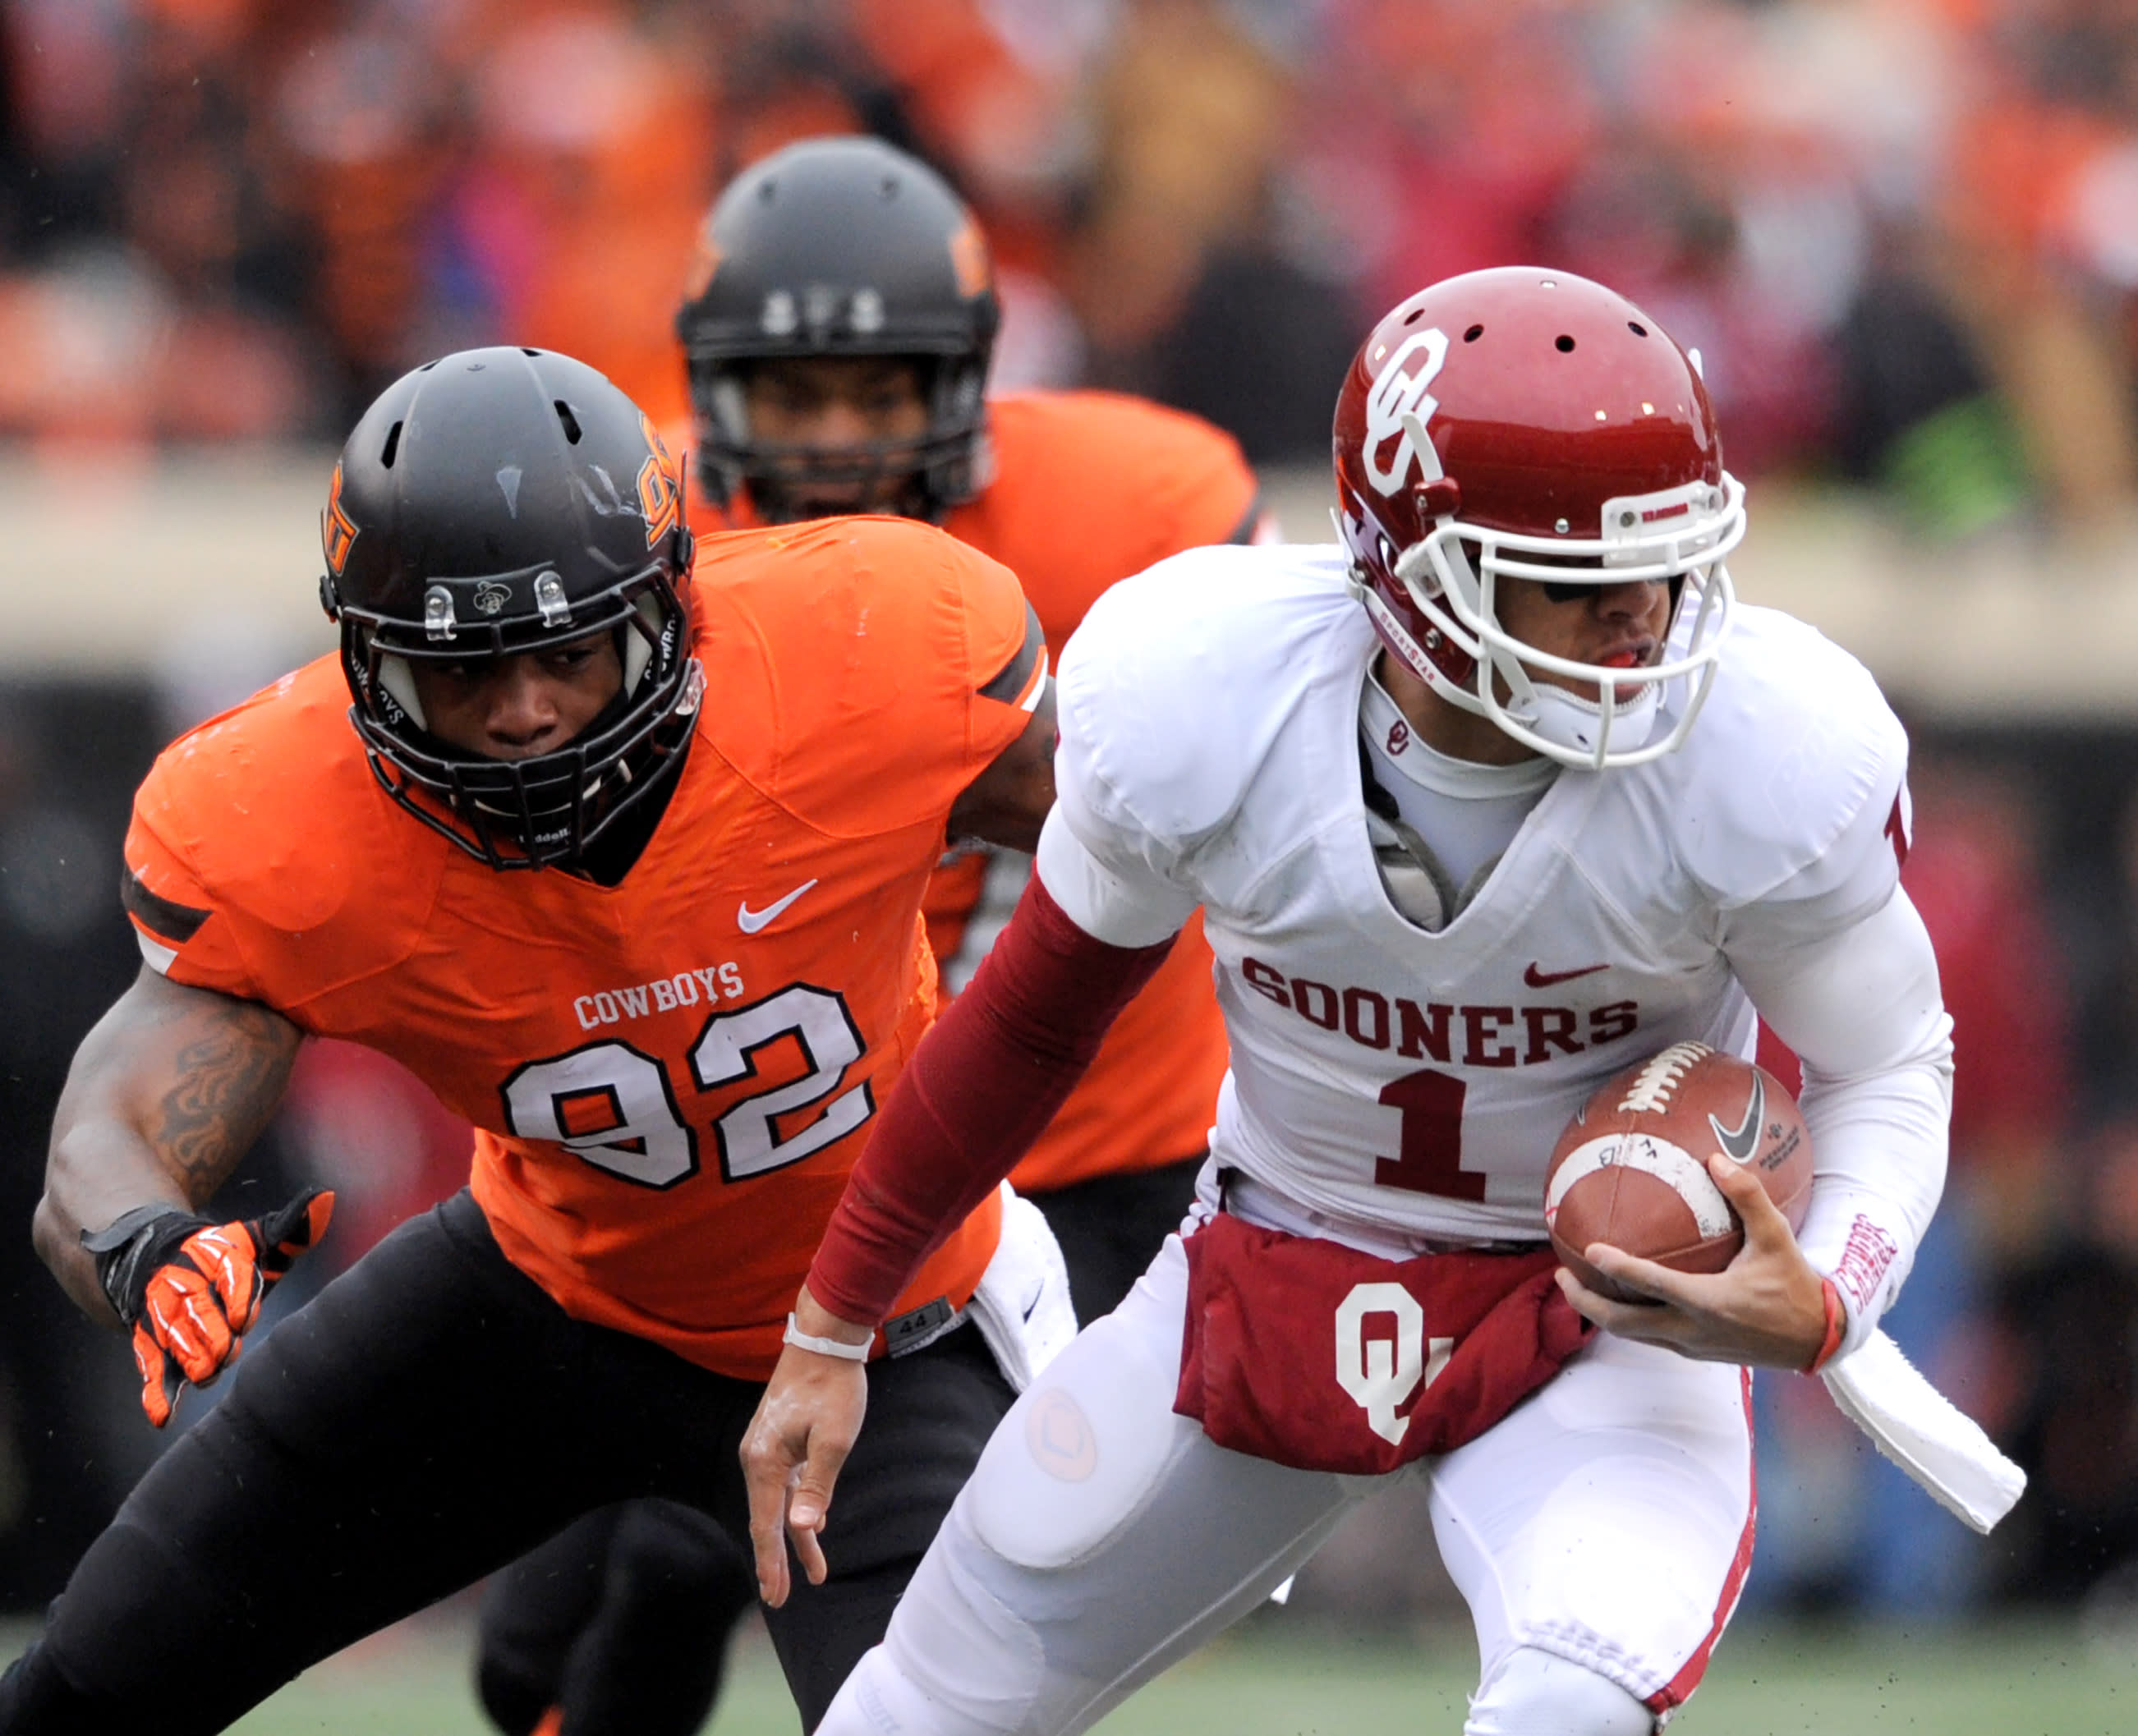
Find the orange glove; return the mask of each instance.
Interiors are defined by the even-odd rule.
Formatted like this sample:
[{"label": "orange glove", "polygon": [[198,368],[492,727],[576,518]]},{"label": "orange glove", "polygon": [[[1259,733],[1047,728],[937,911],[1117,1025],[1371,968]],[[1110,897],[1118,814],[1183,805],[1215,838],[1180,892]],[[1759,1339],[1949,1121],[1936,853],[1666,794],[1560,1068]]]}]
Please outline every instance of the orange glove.
[{"label": "orange glove", "polygon": [[100,1282],[122,1322],[131,1327],[134,1353],[144,1382],[143,1408],[153,1426],[167,1425],[183,1383],[205,1387],[237,1356],[243,1334],[256,1323],[266,1291],[288,1272],[296,1258],[325,1233],[335,1201],[332,1192],[314,1188],[264,1217],[217,1224],[205,1217],[161,1205],[136,1208],[98,1232],[83,1231],[82,1245],[95,1256]]}]

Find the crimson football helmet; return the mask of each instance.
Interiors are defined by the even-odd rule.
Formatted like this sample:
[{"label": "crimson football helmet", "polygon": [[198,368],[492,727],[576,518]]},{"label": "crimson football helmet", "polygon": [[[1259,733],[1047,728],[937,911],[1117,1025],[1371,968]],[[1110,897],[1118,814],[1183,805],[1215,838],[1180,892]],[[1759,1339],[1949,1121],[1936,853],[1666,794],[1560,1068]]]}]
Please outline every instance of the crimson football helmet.
[{"label": "crimson football helmet", "polygon": [[[1565,272],[1512,266],[1459,275],[1412,295],[1379,321],[1354,360],[1338,400],[1333,435],[1339,534],[1352,558],[1353,582],[1388,650],[1442,696],[1560,763],[1589,768],[1640,763],[1682,745],[1709,694],[1735,602],[1724,559],[1745,532],[1744,489],[1723,467],[1719,434],[1697,363],[1634,305],[1604,286]],[[1545,653],[1509,634],[1499,621],[1495,593],[1508,577],[1563,588],[1661,580],[1672,585],[1672,625],[1657,661],[1633,670],[1588,664]],[[1667,690],[1683,683],[1670,729],[1657,734]],[[1580,684],[1581,690],[1535,678],[1542,673]]]}]

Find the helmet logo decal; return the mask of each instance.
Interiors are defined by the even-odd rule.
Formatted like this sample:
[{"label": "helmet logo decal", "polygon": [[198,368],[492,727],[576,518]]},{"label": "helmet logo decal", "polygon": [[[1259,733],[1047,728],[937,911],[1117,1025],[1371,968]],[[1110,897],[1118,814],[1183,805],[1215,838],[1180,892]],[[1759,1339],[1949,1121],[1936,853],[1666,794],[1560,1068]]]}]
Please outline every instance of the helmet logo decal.
[{"label": "helmet logo decal", "polygon": [[510,599],[510,593],[509,587],[497,581],[486,580],[477,585],[472,592],[471,602],[477,612],[487,617],[493,617],[500,612]]},{"label": "helmet logo decal", "polygon": [[332,475],[329,500],[322,528],[324,551],[330,573],[338,578],[342,575],[354,543],[359,531],[340,504],[344,481],[342,466],[338,461]]},{"label": "helmet logo decal", "polygon": [[676,529],[681,515],[681,490],[662,440],[649,417],[641,412],[641,428],[650,450],[637,473],[636,485],[646,528],[647,546],[652,549]]},{"label": "helmet logo decal", "polygon": [[[1428,389],[1445,363],[1448,340],[1438,328],[1431,328],[1408,337],[1388,358],[1365,397],[1365,435],[1361,456],[1367,478],[1383,495],[1392,495],[1405,485],[1415,463],[1421,480],[1431,481],[1443,474],[1436,451],[1424,435],[1425,425],[1439,406]],[[1425,354],[1416,373],[1404,373],[1404,364],[1420,350]],[[1384,465],[1381,449],[1392,439],[1397,443]]]},{"label": "helmet logo decal", "polygon": [[984,294],[992,279],[992,269],[987,244],[974,220],[969,215],[949,238],[948,246],[954,276],[959,295],[969,300]]}]

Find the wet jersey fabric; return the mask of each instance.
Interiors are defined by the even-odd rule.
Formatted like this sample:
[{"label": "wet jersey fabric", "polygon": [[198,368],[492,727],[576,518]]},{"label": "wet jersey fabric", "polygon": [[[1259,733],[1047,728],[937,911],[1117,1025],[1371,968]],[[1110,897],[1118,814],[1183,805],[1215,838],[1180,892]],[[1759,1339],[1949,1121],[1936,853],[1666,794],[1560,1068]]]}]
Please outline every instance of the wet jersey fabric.
[{"label": "wet jersey fabric", "polygon": [[[1188,548],[1247,539],[1259,519],[1256,480],[1233,439],[1200,419],[1124,395],[1083,392],[1008,394],[990,403],[991,479],[982,494],[949,514],[944,528],[1016,573],[1052,646],[1064,646],[1091,604],[1111,585]],[[1213,992],[1210,956],[1196,921],[1165,966],[1116,1023],[1083,1081],[1010,1178],[1021,1192],[1049,1192],[1101,1175],[1147,1169],[1203,1150],[1226,1056],[1223,1023]],[[982,849],[954,852],[930,885],[925,907],[930,934],[949,993],[962,988],[1014,905],[1028,870],[1026,857]]]},{"label": "wet jersey fabric", "polygon": [[[1396,1256],[1422,1237],[1443,1241],[1541,1240],[1544,1166],[1562,1128],[1594,1085],[1633,1061],[1681,1040],[1750,1056],[1755,1018],[1731,957],[1847,931],[1894,897],[1905,836],[1905,736],[1866,671],[1811,628],[1770,610],[1744,609],[1700,725],[1678,753],[1638,768],[1560,772],[1475,895],[1437,932],[1399,915],[1381,885],[1365,822],[1359,748],[1361,685],[1378,644],[1333,547],[1193,553],[1115,590],[1088,617],[1059,675],[1058,818],[1096,861],[1183,909],[1202,905],[1232,1039],[1232,1073],[1221,1095],[1213,1152],[1226,1166],[1316,1217],[1322,1231]],[[1804,1244],[1815,1264],[1841,1261],[1809,1222]]]},{"label": "wet jersey fabric", "polygon": [[[763,1379],[777,1358],[784,1317],[870,1120],[933,1012],[936,983],[917,910],[957,794],[1028,724],[1047,661],[1037,626],[1010,573],[934,529],[899,519],[856,519],[705,539],[699,550],[693,645],[705,680],[691,749],[667,808],[640,859],[614,888],[558,871],[494,871],[403,813],[378,787],[347,717],[348,695],[333,657],[302,669],[172,744],[141,787],[126,847],[128,904],[146,958],[173,981],[264,1002],[312,1035],[362,1041],[403,1061],[476,1129],[473,1190],[506,1256],[575,1317],[642,1336],[720,1373]],[[930,1258],[901,1307],[964,1304],[994,1247],[1000,1207],[990,1201]]]}]

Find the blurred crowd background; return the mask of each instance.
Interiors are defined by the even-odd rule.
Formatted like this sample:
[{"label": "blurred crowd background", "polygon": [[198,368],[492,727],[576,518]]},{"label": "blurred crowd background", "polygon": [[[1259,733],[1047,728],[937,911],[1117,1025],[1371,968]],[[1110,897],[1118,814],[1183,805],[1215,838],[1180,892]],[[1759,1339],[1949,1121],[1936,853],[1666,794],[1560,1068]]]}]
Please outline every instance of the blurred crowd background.
[{"label": "blurred crowd background", "polygon": [[[671,319],[703,207],[739,167],[804,134],[871,130],[933,160],[977,207],[995,248],[1007,309],[995,386],[1099,384],[1148,393],[1219,422],[1272,476],[1314,475],[1340,372],[1370,316],[1420,285],[1472,266],[1548,261],[1612,282],[1704,353],[1734,469],[1759,482],[1852,492],[1933,548],[2131,526],[2138,498],[2138,0],[0,0],[0,462],[28,475],[198,449],[332,448],[369,397],[408,366],[452,347],[510,339],[581,355],[671,423],[686,414]],[[1763,1511],[1755,1597],[1803,1611],[1945,1617],[2024,1602],[2081,1602],[2101,1621],[2138,1621],[2138,685],[2126,716],[1926,714],[1916,733],[1916,843],[1904,876],[1940,944],[1960,1057],[1948,1203],[1894,1325],[1906,1346],[2029,1468],[2033,1491],[1994,1539],[1977,1542],[1877,1464],[1811,1381],[1761,1381]],[[52,1105],[74,1043],[136,967],[113,891],[129,794],[157,747],[204,709],[168,681],[49,677],[15,669],[0,689],[0,1611],[44,1599],[159,1444],[140,1421],[124,1348],[76,1320],[27,1245]],[[465,1175],[465,1133],[383,1061],[329,1045],[307,1050],[289,1109],[236,1187],[246,1204],[317,1177],[343,1189],[343,1215],[310,1282]],[[1445,1607],[1413,1523],[1388,1514],[1334,1543],[1301,1583],[1304,1603],[1398,1621]],[[2043,570],[2030,631],[2084,634]],[[145,549],[141,607],[185,612]],[[0,623],[32,573],[0,552]]]},{"label": "blurred crowd background", "polygon": [[1211,413],[1265,461],[1319,452],[1332,378],[1369,315],[1427,281],[1477,266],[1545,258],[1618,285],[1716,362],[1711,383],[1740,471],[1793,467],[1890,486],[1941,529],[1967,530],[2035,498],[2063,514],[2111,510],[2138,478],[2131,385],[2138,304],[2138,9],[2118,0],[7,0],[0,173],[0,432],[28,439],[335,437],[377,388],[415,360],[502,332],[583,356],[663,413],[683,409],[669,324],[696,219],[714,188],[755,155],[810,131],[875,130],[942,165],[980,211],[1002,265],[1010,312],[998,368],[1003,383],[1117,384]]}]

